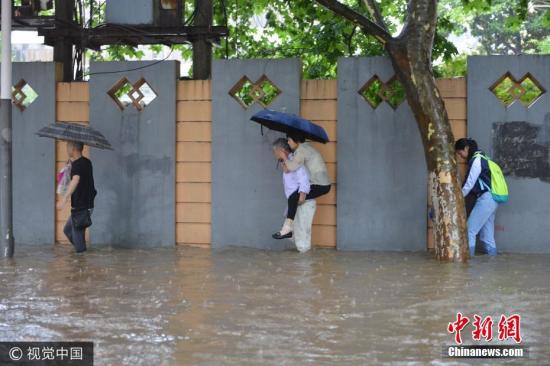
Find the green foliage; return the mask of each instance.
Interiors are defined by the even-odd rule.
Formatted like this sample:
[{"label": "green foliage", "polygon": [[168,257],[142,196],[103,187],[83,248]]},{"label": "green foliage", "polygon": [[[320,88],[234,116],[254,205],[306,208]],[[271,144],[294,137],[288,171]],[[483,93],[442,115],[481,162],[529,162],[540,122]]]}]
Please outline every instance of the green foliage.
[{"label": "green foliage", "polygon": [[509,106],[515,99],[513,95],[509,91],[516,85],[509,77],[505,77],[501,82],[497,84],[493,91],[496,96],[505,106]]},{"label": "green foliage", "polygon": [[[337,16],[312,0],[214,0],[214,23],[220,25],[227,23],[230,33],[229,39],[223,39],[220,47],[214,48],[214,57],[221,58],[299,58],[303,61],[304,78],[335,78],[337,61],[339,57],[384,55],[384,50],[378,41],[347,20]],[[465,33],[470,27],[475,36],[479,37],[487,53],[506,53],[500,44],[507,44],[521,30],[528,35],[522,43],[523,52],[550,49],[550,42],[545,35],[544,25],[550,25],[550,13],[539,12],[534,16],[528,10],[528,0],[440,0],[438,25],[433,48],[434,72],[442,76],[459,76],[465,73],[466,57],[459,55],[456,46],[448,39],[451,34],[457,35]],[[407,9],[407,0],[377,0],[391,33],[397,35],[403,24]],[[143,57],[143,51],[127,46],[109,46],[101,52],[88,52],[88,57],[95,60],[112,60],[139,59]],[[98,6],[98,0],[85,0],[88,4],[93,3],[97,11],[90,23],[93,27],[104,23],[105,2]],[[180,54],[182,60],[190,60],[193,54],[189,45],[175,45],[172,51]],[[362,0],[339,0],[362,14],[368,14]],[[192,2],[188,0],[184,19],[190,21],[194,17]],[[158,54],[163,48],[159,45],[149,47]]]},{"label": "green foliage", "polygon": [[377,108],[383,101],[383,99],[380,95],[381,90],[383,85],[379,79],[375,79],[364,89],[360,93],[369,103],[373,108]]},{"label": "green foliage", "polygon": [[526,78],[521,84],[525,91],[525,93],[519,98],[520,102],[526,106],[528,106],[535,102],[539,98],[542,93],[541,89],[529,78]]},{"label": "green foliage", "polygon": [[507,107],[514,103],[517,100],[527,107],[533,103],[543,94],[543,90],[537,84],[529,75],[518,82],[512,79],[510,75],[507,75],[498,83],[492,88],[492,91],[499,100]]},{"label": "green foliage", "polygon": [[[364,34],[360,28],[311,1],[299,0],[292,1],[252,0],[241,0],[227,3],[227,14],[231,37],[216,52],[217,57],[259,58],[300,57],[304,64],[304,78],[326,78],[335,76],[337,60],[339,57],[384,55],[384,50],[378,41],[371,36]],[[433,56],[448,61],[458,51],[446,36],[456,28],[447,17],[441,17],[434,45]],[[390,32],[396,34],[402,25],[406,14],[407,2],[403,0],[382,0],[380,6]],[[341,1],[363,15],[367,13],[362,1],[349,1]],[[224,13],[218,11],[216,19],[220,24],[224,19]]]},{"label": "green foliage", "polygon": [[539,43],[548,36],[550,35],[550,28],[546,25],[547,13],[543,11],[537,11],[531,8],[528,0],[492,0],[490,7],[477,9],[468,20],[467,22],[471,30],[472,35],[478,39],[481,45],[481,53],[486,54],[517,54],[534,53],[540,51]]},{"label": "green foliage", "polygon": [[371,106],[371,107],[375,109],[384,101],[388,103],[392,108],[396,109],[405,98],[405,90],[402,84],[394,77],[385,83],[378,78],[378,76],[374,76],[359,92]]},{"label": "green foliage", "polygon": [[537,46],[538,52],[543,54],[547,54],[550,53],[550,36],[548,36],[538,41]]},{"label": "green foliage", "polygon": [[[381,55],[384,51],[378,41],[364,34],[354,25],[319,6],[313,1],[298,0],[290,2],[284,1],[252,0],[241,0],[226,2],[228,25],[231,36],[222,42],[222,47],[215,51],[215,57],[262,58],[299,58],[303,60],[305,77],[310,78],[334,77],[336,70],[336,62],[339,57],[363,54],[372,55]],[[215,18],[219,25],[224,22],[224,13],[217,9]]]},{"label": "green foliage", "polygon": [[545,11],[541,20],[543,25],[548,28],[550,28],[550,10],[546,10],[548,11]]},{"label": "green foliage", "polygon": [[454,57],[450,60],[446,62],[441,63],[435,66],[433,70],[436,77],[441,78],[463,77],[466,76],[467,68],[467,55],[461,54]]}]

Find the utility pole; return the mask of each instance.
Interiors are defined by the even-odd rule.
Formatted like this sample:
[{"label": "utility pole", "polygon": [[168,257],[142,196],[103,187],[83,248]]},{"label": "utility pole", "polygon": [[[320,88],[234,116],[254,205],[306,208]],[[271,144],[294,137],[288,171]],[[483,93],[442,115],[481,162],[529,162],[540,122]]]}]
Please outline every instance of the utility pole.
[{"label": "utility pole", "polygon": [[0,78],[0,167],[0,249],[2,257],[13,257],[14,251],[13,222],[12,168],[12,67],[11,54],[12,0],[2,0],[1,28],[2,48]]},{"label": "utility pole", "polygon": [[[72,81],[74,77],[73,66],[73,45],[68,37],[67,39],[60,38],[56,38],[54,45],[54,62],[62,63],[63,67],[63,81],[67,82]],[[66,28],[68,24],[73,23],[74,0],[55,0],[55,17],[62,22]]]},{"label": "utility pole", "polygon": [[[193,51],[193,79],[203,80],[211,78],[212,53],[212,44],[204,38],[194,40],[192,43]],[[213,16],[213,9],[212,0],[195,0],[195,5],[196,13],[194,19],[193,26],[208,27],[212,26]]]}]

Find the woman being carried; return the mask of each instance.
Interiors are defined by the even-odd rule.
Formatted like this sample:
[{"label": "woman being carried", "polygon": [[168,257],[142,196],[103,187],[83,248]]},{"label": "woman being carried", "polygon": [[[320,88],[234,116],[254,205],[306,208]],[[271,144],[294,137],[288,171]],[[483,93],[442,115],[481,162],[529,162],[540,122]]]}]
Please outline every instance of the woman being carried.
[{"label": "woman being carried", "polygon": [[298,205],[310,199],[315,199],[330,192],[331,186],[330,179],[327,172],[327,168],[324,160],[319,152],[305,141],[304,135],[292,133],[287,136],[288,144],[293,152],[293,156],[291,160],[282,154],[278,158],[284,162],[283,167],[286,171],[295,171],[303,165],[306,167],[310,177],[310,190],[307,195],[301,194],[297,189],[288,199],[288,203],[287,216],[281,230],[272,235],[274,239],[282,239],[292,237],[293,221],[295,217]]}]

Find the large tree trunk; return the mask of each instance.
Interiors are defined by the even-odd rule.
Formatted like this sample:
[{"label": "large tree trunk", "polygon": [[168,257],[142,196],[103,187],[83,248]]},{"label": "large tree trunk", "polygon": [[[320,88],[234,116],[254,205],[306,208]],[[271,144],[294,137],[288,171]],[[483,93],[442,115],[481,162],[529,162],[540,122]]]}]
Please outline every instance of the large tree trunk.
[{"label": "large tree trunk", "polygon": [[432,52],[437,20],[437,0],[409,0],[407,19],[400,36],[394,38],[389,34],[376,0],[363,0],[371,15],[372,21],[336,0],[316,0],[317,2],[361,27],[365,32],[374,36],[384,45],[392,61],[396,74],[404,87],[409,105],[415,116],[423,142],[429,177],[433,214],[435,242],[436,246],[435,254],[437,259],[451,261],[467,261],[468,254],[465,207],[460,185],[454,149],[454,139],[443,100],[437,89],[432,69]]},{"label": "large tree trunk", "polygon": [[409,4],[409,16],[401,36],[386,43],[386,49],[391,59],[397,75],[404,87],[409,105],[415,116],[423,142],[427,166],[432,204],[435,240],[435,255],[439,260],[466,261],[468,256],[465,207],[460,185],[454,147],[454,138],[443,100],[436,86],[432,68],[432,51],[437,19],[437,0],[411,0]]},{"label": "large tree trunk", "polygon": [[432,219],[434,224],[435,254],[437,259],[452,261],[466,261],[468,257],[468,251],[466,231],[466,218],[463,199],[454,150],[454,138],[443,100],[438,91],[430,65],[426,61],[426,55],[421,52],[415,42],[407,37],[387,46],[396,73],[405,89],[409,105],[415,116],[423,142],[427,166],[431,200],[433,211]]}]

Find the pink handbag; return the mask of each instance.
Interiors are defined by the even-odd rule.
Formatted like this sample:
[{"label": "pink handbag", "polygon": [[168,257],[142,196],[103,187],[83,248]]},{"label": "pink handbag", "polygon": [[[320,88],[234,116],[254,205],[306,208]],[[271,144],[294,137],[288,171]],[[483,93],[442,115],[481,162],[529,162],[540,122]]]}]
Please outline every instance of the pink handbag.
[{"label": "pink handbag", "polygon": [[62,195],[66,193],[71,179],[70,177],[71,173],[71,163],[69,160],[64,167],[58,172],[57,177],[57,194],[58,194]]}]

